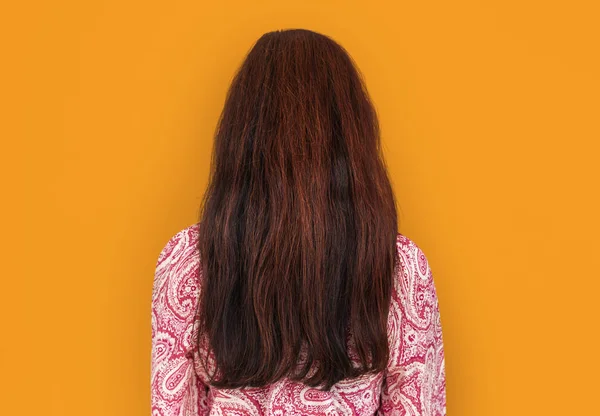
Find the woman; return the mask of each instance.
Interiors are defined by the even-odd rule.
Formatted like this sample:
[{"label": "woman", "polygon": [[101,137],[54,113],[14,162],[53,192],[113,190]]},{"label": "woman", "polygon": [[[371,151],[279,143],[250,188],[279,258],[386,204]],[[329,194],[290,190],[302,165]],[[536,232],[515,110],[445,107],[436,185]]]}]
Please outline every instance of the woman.
[{"label": "woman", "polygon": [[409,238],[397,232],[396,203],[380,150],[380,137],[376,113],[357,69],[344,49],[330,38],[312,31],[298,29],[268,32],[255,43],[232,82],[215,135],[211,175],[199,222],[175,234],[158,257],[152,297],[152,336],[151,403],[153,415],[373,415],[446,415],[444,352],[438,303],[432,275],[425,255]]}]

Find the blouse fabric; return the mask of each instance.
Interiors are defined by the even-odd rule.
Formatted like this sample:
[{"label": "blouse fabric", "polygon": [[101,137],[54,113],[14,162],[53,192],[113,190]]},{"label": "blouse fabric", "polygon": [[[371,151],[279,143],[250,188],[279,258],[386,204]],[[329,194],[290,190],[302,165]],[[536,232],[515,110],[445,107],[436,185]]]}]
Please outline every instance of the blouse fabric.
[{"label": "blouse fabric", "polygon": [[158,257],[152,291],[151,322],[151,416],[248,415],[365,415],[446,416],[445,360],[440,315],[435,285],[427,259],[419,247],[407,237],[398,232],[396,242],[400,263],[395,275],[388,321],[388,343],[390,347],[390,359],[386,369],[379,373],[340,381],[326,392],[286,379],[264,387],[249,387],[241,389],[220,389],[208,386],[208,378],[202,362],[208,343],[196,341],[199,327],[198,302],[202,271],[198,264],[200,259],[196,246],[198,235],[198,224],[194,224],[174,235],[166,244]]}]

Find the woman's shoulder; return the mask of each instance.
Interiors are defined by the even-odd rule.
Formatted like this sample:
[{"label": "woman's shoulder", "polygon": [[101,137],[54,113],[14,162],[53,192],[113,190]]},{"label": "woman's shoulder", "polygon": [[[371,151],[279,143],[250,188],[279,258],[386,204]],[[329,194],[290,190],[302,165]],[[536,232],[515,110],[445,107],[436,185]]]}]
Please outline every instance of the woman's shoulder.
[{"label": "woman's shoulder", "polygon": [[[433,274],[427,257],[419,245],[413,240],[403,234],[398,233],[396,237],[396,245],[398,257],[398,268],[396,273],[395,288],[400,292],[399,295],[413,295],[417,293],[424,294],[429,293],[431,298],[435,298],[435,285],[433,279]],[[418,299],[404,299],[413,302]]]},{"label": "woman's shoulder", "polygon": [[167,266],[172,265],[175,260],[195,255],[198,236],[198,224],[196,223],[185,228],[172,235],[163,247],[158,257],[157,263],[157,267],[162,265]]},{"label": "woman's shoulder", "polygon": [[411,327],[423,329],[427,328],[438,319],[439,307],[436,286],[428,258],[417,243],[405,235],[398,233],[397,240],[398,266],[395,273],[394,288],[392,295],[392,314],[396,315],[396,319],[410,322]]},{"label": "woman's shoulder", "polygon": [[166,299],[173,305],[179,305],[182,316],[195,309],[194,303],[199,290],[199,257],[196,245],[198,240],[198,224],[193,224],[172,235],[161,250],[156,263],[153,287],[153,302],[157,304]]},{"label": "woman's shoulder", "polygon": [[412,274],[416,277],[420,276],[424,278],[431,277],[431,271],[428,260],[424,252],[418,244],[412,239],[398,231],[396,239],[397,254],[398,254],[400,260],[400,264],[406,273]]},{"label": "woman's shoulder", "polygon": [[405,253],[409,253],[413,251],[420,251],[420,248],[414,240],[410,238],[406,235],[398,231],[396,237],[396,242],[398,250]]},{"label": "woman's shoulder", "polygon": [[197,309],[199,294],[199,257],[195,248],[199,231],[196,226],[192,225],[172,235],[163,246],[157,259],[152,291],[152,337],[153,341],[152,358],[152,370],[156,394],[168,393],[169,396],[183,385],[179,382],[165,390],[166,382],[175,369],[180,375],[186,369],[185,358],[196,344],[197,316]]}]

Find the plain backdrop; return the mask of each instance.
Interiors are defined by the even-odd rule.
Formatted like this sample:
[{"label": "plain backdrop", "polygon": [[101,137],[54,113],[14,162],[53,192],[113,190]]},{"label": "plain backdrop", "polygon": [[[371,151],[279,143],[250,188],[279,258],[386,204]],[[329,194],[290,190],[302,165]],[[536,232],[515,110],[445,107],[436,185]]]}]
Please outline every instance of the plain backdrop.
[{"label": "plain backdrop", "polygon": [[599,211],[600,80],[598,6],[594,1],[323,1],[59,1],[19,1],[2,6],[1,138],[2,222],[0,381],[1,413],[6,415],[91,416],[149,415],[150,303],[154,269],[159,251],[174,233],[196,222],[200,201],[207,183],[213,131],[232,75],[255,40],[266,31],[295,27],[315,30],[330,35],[347,48],[363,73],[380,117],[386,159],[400,207],[400,231],[415,241],[428,257],[438,291],[446,356],[448,414],[453,416],[578,415],[595,413],[598,382]]}]

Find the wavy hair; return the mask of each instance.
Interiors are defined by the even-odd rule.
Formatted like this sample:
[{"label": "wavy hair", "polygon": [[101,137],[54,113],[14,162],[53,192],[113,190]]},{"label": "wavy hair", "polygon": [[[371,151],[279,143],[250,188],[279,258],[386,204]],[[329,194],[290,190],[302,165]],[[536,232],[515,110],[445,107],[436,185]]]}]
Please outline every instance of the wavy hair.
[{"label": "wavy hair", "polygon": [[267,32],[255,42],[232,80],[215,133],[209,182],[201,207],[198,243],[202,270],[199,337],[206,336],[218,370],[211,375],[211,386],[228,388],[264,386],[285,377],[328,390],[340,380],[383,370],[388,362],[387,320],[396,263],[397,206],[380,147],[379,122],[361,75],[347,51],[328,36],[301,28]]}]

